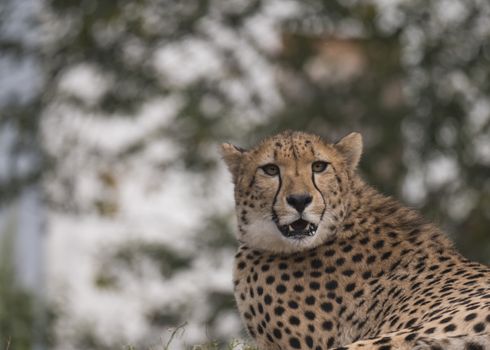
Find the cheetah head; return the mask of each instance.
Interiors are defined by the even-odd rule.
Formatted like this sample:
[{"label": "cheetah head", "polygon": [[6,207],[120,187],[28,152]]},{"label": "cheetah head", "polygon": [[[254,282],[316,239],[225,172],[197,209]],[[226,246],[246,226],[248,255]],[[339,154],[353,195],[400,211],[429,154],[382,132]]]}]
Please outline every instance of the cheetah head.
[{"label": "cheetah head", "polygon": [[351,133],[335,144],[328,143],[318,136],[300,132],[288,131],[268,138],[254,148],[246,150],[227,143],[221,145],[221,153],[231,173],[235,187],[236,210],[238,221],[238,240],[254,248],[283,253],[299,251],[316,247],[335,235],[349,208],[349,183],[361,156],[362,148],[362,136],[357,133]]}]

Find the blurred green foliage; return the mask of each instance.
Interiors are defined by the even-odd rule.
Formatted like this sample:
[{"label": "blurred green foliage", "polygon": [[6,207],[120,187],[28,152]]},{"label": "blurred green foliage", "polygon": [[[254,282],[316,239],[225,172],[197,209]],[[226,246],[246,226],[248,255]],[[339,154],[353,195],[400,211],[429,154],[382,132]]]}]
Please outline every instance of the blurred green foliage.
[{"label": "blurred green foliage", "polygon": [[20,350],[25,350],[32,349],[33,343],[35,338],[34,333],[35,328],[34,319],[34,299],[32,295],[24,289],[20,287],[15,278],[12,255],[12,237],[11,233],[3,236],[0,242],[0,347],[5,349]]},{"label": "blurred green foliage", "polygon": [[[48,74],[56,81],[66,70],[78,63],[90,64],[112,78],[112,86],[95,105],[84,105],[84,101],[70,101],[83,110],[98,111],[110,118],[115,112],[130,116],[146,101],[159,96],[177,95],[184,101],[172,124],[130,145],[120,156],[138,156],[154,139],[167,138],[182,146],[178,162],[183,162],[187,168],[207,176],[216,166],[216,157],[209,153],[210,146],[224,140],[231,140],[246,146],[267,135],[288,128],[315,132],[334,139],[352,130],[360,130],[365,136],[365,149],[361,170],[368,181],[384,192],[404,200],[408,193],[403,190],[408,177],[419,173],[423,194],[408,201],[448,230],[466,255],[489,262],[490,237],[487,233],[489,218],[489,176],[488,155],[479,156],[475,149],[479,147],[488,153],[487,146],[478,145],[490,134],[488,117],[476,126],[473,115],[478,104],[487,102],[490,91],[490,46],[486,32],[481,29],[489,5],[475,0],[465,2],[465,8],[455,20],[445,18],[443,1],[401,3],[390,12],[374,2],[312,0],[293,3],[299,8],[282,23],[282,48],[278,51],[265,51],[246,29],[247,23],[267,8],[267,2],[256,0],[241,4],[227,5],[219,1],[180,2],[146,0],[135,3],[121,2],[73,1],[48,1],[49,9],[66,24],[65,34],[56,38],[46,49]],[[191,40],[201,40],[222,59],[224,76],[205,75],[185,84],[175,84],[152,65],[153,55],[160,49],[179,44]],[[264,61],[258,62],[276,71],[282,105],[269,111],[267,98],[250,86],[247,68],[241,60],[241,53],[219,43],[205,27],[206,21],[214,22],[246,43],[246,49],[254,51]],[[360,72],[336,79],[319,77],[310,71],[315,63],[343,68],[340,61],[351,58],[360,60]],[[228,94],[223,80],[237,81],[251,94],[248,106],[260,121],[247,124],[239,120],[246,106],[241,106]],[[450,182],[433,185],[427,180],[430,164],[441,157],[455,163],[454,176]],[[455,215],[450,203],[457,203],[470,195],[469,209]],[[137,57],[127,58],[132,44],[142,53]],[[210,99],[219,107],[214,110],[203,108]],[[151,12],[156,18],[144,17]]]}]

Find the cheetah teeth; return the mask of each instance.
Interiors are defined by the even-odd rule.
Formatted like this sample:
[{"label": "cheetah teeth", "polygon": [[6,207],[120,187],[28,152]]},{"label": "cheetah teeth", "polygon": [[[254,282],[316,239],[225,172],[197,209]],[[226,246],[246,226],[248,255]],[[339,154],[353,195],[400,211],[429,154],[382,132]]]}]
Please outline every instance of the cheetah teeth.
[{"label": "cheetah teeth", "polygon": [[296,225],[296,229],[295,230],[294,223],[292,223],[288,225],[279,226],[280,231],[285,237],[290,238],[299,239],[314,235],[315,234],[318,226],[312,223],[308,223],[303,227],[298,227],[298,225]]}]

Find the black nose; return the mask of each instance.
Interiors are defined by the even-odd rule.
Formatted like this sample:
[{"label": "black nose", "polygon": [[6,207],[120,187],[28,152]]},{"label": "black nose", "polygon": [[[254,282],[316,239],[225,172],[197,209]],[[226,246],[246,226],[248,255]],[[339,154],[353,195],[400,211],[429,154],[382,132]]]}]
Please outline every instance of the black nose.
[{"label": "black nose", "polygon": [[312,196],[308,194],[294,194],[293,195],[289,195],[286,199],[288,204],[295,208],[299,213],[303,212],[306,207],[312,202]]}]

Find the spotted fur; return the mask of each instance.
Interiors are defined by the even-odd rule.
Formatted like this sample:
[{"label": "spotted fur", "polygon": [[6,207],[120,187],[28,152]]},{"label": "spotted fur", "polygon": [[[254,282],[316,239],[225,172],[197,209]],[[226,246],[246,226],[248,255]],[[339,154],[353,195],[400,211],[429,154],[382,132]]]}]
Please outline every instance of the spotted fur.
[{"label": "spotted fur", "polygon": [[[243,150],[229,144],[222,145],[222,153],[234,180],[240,246],[235,257],[234,284],[236,302],[246,328],[261,349],[409,349],[490,350],[490,268],[470,261],[459,254],[440,230],[420,217],[418,213],[381,194],[363,182],[355,171],[362,149],[361,135],[350,134],[336,144],[328,143],[317,136],[299,132],[286,132],[267,139],[251,150]],[[304,220],[318,225],[313,236],[301,235],[286,238],[279,228],[293,221]],[[300,213],[288,201],[288,196],[297,194],[311,195],[311,201]],[[313,172],[312,164],[318,160],[329,164],[323,172]],[[263,168],[268,164],[277,165],[278,175],[268,175],[265,171],[274,172]]]}]

